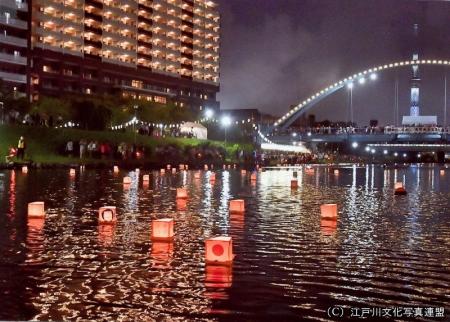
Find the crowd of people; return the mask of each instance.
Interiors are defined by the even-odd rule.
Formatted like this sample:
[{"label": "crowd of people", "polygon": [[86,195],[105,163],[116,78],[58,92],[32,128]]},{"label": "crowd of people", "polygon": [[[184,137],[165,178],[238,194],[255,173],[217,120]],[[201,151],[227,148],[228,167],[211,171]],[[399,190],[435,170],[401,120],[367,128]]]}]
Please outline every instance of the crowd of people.
[{"label": "crowd of people", "polygon": [[119,144],[106,141],[102,142],[92,140],[88,142],[86,139],[82,139],[78,141],[68,140],[64,148],[64,154],[69,157],[78,157],[81,159],[87,158],[108,159],[126,160],[129,159],[142,159],[145,155],[145,148],[143,145],[129,144],[123,142]]}]

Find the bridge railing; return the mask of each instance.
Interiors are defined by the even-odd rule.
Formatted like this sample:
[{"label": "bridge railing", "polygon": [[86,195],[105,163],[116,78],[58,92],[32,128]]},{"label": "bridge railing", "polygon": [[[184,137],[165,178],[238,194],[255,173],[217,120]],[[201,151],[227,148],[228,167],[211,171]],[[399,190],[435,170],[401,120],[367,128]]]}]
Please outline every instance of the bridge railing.
[{"label": "bridge railing", "polygon": [[441,135],[443,134],[447,134],[450,132],[450,128],[448,127],[434,126],[418,126],[410,127],[412,126],[402,127],[391,127],[389,126],[384,128],[385,135],[386,134],[437,134]]}]

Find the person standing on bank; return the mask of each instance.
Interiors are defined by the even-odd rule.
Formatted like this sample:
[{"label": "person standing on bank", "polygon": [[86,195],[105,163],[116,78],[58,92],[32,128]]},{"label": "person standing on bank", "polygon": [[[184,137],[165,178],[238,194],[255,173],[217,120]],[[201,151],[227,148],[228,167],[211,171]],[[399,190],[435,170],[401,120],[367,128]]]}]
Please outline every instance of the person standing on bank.
[{"label": "person standing on bank", "polygon": [[17,151],[17,158],[23,160],[24,158],[25,153],[25,149],[26,145],[25,144],[25,140],[23,136],[21,136],[18,142]]}]

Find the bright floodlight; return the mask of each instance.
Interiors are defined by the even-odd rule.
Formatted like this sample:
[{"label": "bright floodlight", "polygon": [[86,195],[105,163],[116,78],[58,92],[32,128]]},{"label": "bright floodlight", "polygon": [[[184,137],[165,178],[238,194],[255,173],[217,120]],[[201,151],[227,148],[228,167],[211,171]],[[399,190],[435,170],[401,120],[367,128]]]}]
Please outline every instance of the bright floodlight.
[{"label": "bright floodlight", "polygon": [[214,111],[210,109],[207,109],[205,112],[205,114],[206,118],[210,118],[214,115]]},{"label": "bright floodlight", "polygon": [[359,84],[363,85],[363,83],[364,85],[366,81],[364,77],[363,77],[359,79]]},{"label": "bright floodlight", "polygon": [[353,142],[352,145],[353,148],[357,148],[358,147],[358,143],[357,142]]},{"label": "bright floodlight", "polygon": [[231,125],[232,121],[230,117],[228,116],[223,116],[221,120],[221,122],[222,126],[227,127]]},{"label": "bright floodlight", "polygon": [[384,150],[383,153],[383,154],[387,155],[388,154],[388,150]]},{"label": "bright floodlight", "polygon": [[353,89],[354,85],[353,82],[349,82],[347,85],[348,90],[349,89]]},{"label": "bright floodlight", "polygon": [[372,73],[370,76],[371,81],[372,80],[376,80],[378,76],[377,75],[376,73]]},{"label": "bright floodlight", "polygon": [[371,153],[373,154],[377,151],[375,149],[371,149]]},{"label": "bright floodlight", "polygon": [[370,151],[370,147],[366,146],[365,149],[365,151],[369,152]]},{"label": "bright floodlight", "polygon": [[397,151],[396,153],[395,151],[394,156],[397,157],[398,155]]},{"label": "bright floodlight", "polygon": [[421,158],[421,154],[417,154],[417,157],[420,158]]},{"label": "bright floodlight", "polygon": [[297,136],[297,133],[294,132],[293,134],[292,132],[292,136],[295,137]]}]

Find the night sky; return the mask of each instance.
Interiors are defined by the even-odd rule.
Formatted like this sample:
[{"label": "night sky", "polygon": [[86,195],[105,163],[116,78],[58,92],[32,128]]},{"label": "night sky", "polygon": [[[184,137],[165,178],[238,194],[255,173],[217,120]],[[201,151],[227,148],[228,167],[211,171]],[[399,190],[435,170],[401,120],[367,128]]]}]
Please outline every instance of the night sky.
[{"label": "night sky", "polygon": [[[427,59],[450,59],[450,1],[380,0],[218,0],[221,13],[221,90],[218,96],[222,109],[247,108],[257,108],[264,112],[279,116],[288,111],[290,106],[301,101],[317,91],[343,78],[372,66],[411,58],[414,45],[413,24],[420,24],[420,57]],[[355,120],[361,124],[367,124],[370,119],[377,119],[383,124],[393,124],[394,112],[394,79],[399,78],[399,102],[401,115],[409,113],[409,82],[411,70],[405,69],[381,73],[377,81],[354,87],[354,98]],[[441,124],[444,105],[444,75],[448,73],[450,82],[449,68],[424,67],[421,71],[423,83],[421,90],[421,115],[437,115]],[[319,119],[346,120],[348,107],[348,90],[342,90],[331,97],[324,100],[311,111]]]}]

